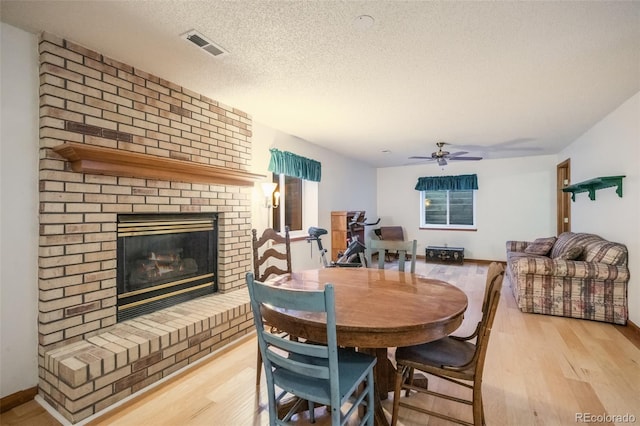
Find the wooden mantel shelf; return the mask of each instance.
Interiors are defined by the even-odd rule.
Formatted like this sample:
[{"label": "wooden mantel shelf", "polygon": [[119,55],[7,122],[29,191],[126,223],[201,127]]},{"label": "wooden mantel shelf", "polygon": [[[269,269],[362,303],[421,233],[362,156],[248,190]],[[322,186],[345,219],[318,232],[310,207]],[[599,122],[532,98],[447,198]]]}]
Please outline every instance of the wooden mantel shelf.
[{"label": "wooden mantel shelf", "polygon": [[257,181],[262,180],[264,176],[243,171],[181,160],[91,145],[78,143],[67,142],[52,149],[70,162],[72,170],[78,172],[116,176],[120,176],[196,183],[219,184],[242,186],[251,186]]}]

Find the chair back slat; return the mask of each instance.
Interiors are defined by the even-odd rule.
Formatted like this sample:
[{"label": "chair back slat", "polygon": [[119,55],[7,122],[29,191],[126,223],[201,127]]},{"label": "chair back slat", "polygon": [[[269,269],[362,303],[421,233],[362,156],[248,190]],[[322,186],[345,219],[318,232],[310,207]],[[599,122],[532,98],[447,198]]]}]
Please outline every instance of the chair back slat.
[{"label": "chair back slat", "polygon": [[262,257],[259,258],[258,262],[259,266],[261,266],[271,258],[274,258],[287,261],[287,253],[283,252],[281,252],[272,247],[268,249],[263,252]]},{"label": "chair back slat", "polygon": [[[269,241],[273,241],[277,244],[286,244],[286,236],[289,232],[284,233],[287,234],[284,236],[281,235],[272,228],[266,228],[263,232],[262,236],[257,241],[258,248],[262,246]],[[286,230],[288,231],[288,226]]]},{"label": "chair back slat", "polygon": [[295,358],[289,358],[283,356],[269,348],[267,354],[267,358],[271,363],[290,371],[310,378],[323,379],[330,379],[330,372],[328,366],[310,364],[307,358],[307,362],[296,361]]},{"label": "chair back slat", "polygon": [[287,273],[289,272],[285,270],[278,267],[274,265],[272,265],[267,267],[267,268],[263,270],[262,279],[265,280],[272,276],[273,275],[278,275],[276,276],[282,275]]},{"label": "chair back slat", "polygon": [[291,289],[267,285],[255,279],[253,288],[254,296],[260,304],[267,304],[275,308],[285,308],[291,310],[310,312],[326,312],[324,291],[314,291]]},{"label": "chair back slat", "polygon": [[299,341],[288,339],[283,339],[276,335],[270,333],[263,335],[267,343],[273,345],[278,345],[279,348],[287,352],[295,352],[301,354],[319,358],[328,358],[328,350],[326,346],[320,345],[310,345],[298,342]]}]

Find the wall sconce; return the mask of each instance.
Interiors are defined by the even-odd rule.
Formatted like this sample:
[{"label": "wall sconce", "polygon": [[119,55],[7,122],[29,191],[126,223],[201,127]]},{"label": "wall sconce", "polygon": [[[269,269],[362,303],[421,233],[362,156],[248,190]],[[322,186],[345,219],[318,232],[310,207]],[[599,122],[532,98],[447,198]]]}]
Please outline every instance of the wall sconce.
[{"label": "wall sconce", "polygon": [[[265,207],[268,208],[272,207],[277,208],[279,205],[280,192],[276,191],[277,184],[273,182],[265,182],[261,184],[262,188],[265,198]],[[272,202],[273,199],[273,204]]]},{"label": "wall sconce", "polygon": [[273,206],[274,208],[278,208],[279,206],[280,193],[279,191],[275,191],[273,195],[274,197],[274,201]]}]

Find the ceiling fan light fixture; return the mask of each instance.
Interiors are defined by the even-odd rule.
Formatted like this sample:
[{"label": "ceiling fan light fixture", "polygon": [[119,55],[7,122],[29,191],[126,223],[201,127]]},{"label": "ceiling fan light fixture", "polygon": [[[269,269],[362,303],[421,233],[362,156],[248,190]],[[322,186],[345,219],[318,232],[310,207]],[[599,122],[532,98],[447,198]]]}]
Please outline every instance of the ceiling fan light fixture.
[{"label": "ceiling fan light fixture", "polygon": [[466,151],[460,151],[452,153],[442,150],[443,145],[449,145],[445,142],[438,142],[436,144],[439,149],[435,152],[431,153],[431,157],[421,156],[412,156],[408,159],[419,159],[429,161],[435,161],[438,165],[443,167],[448,164],[448,161],[469,160],[474,161],[481,160],[483,157],[464,157],[462,156],[469,153]]}]

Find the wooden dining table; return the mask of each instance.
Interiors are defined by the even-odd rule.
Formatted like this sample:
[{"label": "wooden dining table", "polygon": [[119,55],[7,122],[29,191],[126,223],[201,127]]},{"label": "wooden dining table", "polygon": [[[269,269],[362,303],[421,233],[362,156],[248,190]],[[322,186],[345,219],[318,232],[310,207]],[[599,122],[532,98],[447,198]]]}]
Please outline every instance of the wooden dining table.
[{"label": "wooden dining table", "polygon": [[[376,395],[375,414],[375,425],[385,425],[389,423],[380,403],[393,389],[394,384],[395,368],[388,356],[388,348],[426,343],[449,335],[461,325],[468,302],[466,294],[458,288],[446,282],[396,270],[361,268],[324,268],[290,273],[269,279],[266,284],[289,289],[322,290],[327,283],[333,284],[335,291],[336,326],[338,345],[353,348],[376,355],[375,380]],[[269,324],[294,336],[317,342],[326,342],[326,322],[321,314],[263,307],[262,315]]]}]

